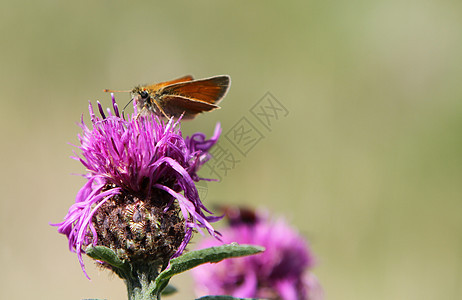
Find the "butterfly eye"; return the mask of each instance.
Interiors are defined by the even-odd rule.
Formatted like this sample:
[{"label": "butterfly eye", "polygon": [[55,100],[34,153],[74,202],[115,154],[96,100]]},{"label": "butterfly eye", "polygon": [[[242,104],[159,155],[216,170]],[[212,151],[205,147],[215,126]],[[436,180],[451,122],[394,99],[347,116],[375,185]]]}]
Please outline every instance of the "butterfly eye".
[{"label": "butterfly eye", "polygon": [[140,96],[144,99],[148,98],[149,96],[148,92],[144,91],[140,91],[142,92],[139,92]]}]

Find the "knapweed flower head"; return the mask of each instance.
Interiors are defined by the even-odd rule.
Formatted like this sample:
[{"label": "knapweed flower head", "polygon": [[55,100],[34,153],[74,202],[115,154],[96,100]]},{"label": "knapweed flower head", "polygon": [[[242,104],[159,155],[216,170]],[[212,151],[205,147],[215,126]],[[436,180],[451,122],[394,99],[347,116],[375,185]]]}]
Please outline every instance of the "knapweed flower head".
[{"label": "knapweed flower head", "polygon": [[[196,284],[196,289],[198,296],[209,295],[230,295],[235,297],[248,298],[295,300],[316,300],[323,299],[323,292],[316,278],[309,270],[314,266],[315,260],[304,238],[288,225],[284,219],[271,219],[266,212],[228,208],[226,214],[230,222],[229,226],[220,230],[223,243],[230,243],[249,244],[263,246],[266,250],[262,253],[247,257],[228,259],[216,264],[206,264],[193,269],[193,274]],[[220,241],[209,239],[204,239],[197,248],[205,248],[220,245]]]},{"label": "knapweed flower head", "polygon": [[92,128],[87,127],[82,118],[80,125],[83,131],[79,137],[81,154],[74,157],[85,166],[87,182],[78,193],[75,201],[62,223],[56,224],[59,232],[67,236],[70,250],[76,253],[85,274],[82,255],[87,246],[104,246],[113,250],[120,259],[136,262],[166,265],[170,258],[181,254],[190,240],[194,230],[206,229],[211,235],[216,237],[217,233],[210,224],[220,218],[208,215],[208,211],[201,201],[194,182],[201,179],[196,172],[210,157],[209,150],[217,141],[221,131],[218,123],[211,139],[206,139],[204,133],[198,133],[186,138],[182,137],[179,121],[172,119],[163,122],[156,115],[142,116],[138,115],[137,110],[126,120],[120,114],[113,95],[113,112],[108,109],[106,114],[98,101],[98,107],[101,117],[96,115],[90,102],[89,106]]}]

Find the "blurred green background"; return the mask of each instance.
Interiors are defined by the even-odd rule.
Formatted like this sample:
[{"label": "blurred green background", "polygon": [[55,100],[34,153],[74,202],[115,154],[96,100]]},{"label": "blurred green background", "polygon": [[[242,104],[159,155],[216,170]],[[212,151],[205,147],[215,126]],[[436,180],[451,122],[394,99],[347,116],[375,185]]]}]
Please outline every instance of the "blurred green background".
[{"label": "blurred green background", "polygon": [[[128,89],[137,84],[169,80],[189,73],[198,78],[228,73],[233,79],[232,87],[220,110],[203,115],[183,125],[184,133],[203,131],[210,135],[216,122],[221,121],[225,133],[244,116],[249,116],[249,110],[268,90],[288,109],[288,117],[278,119],[268,131],[258,127],[265,136],[220,183],[209,183],[205,205],[250,203],[286,216],[310,241],[320,263],[314,270],[325,290],[327,299],[462,299],[462,164],[462,5],[460,1],[440,0],[404,1],[130,1],[4,1],[0,2],[0,16],[1,166],[0,254],[2,270],[0,277],[0,299],[76,299],[91,298],[126,299],[125,286],[117,277],[94,267],[90,260],[86,260],[92,281],[88,281],[81,272],[76,256],[67,250],[67,240],[47,223],[62,220],[84,180],[71,174],[85,172],[81,164],[70,159],[80,130],[76,124],[83,113],[87,119],[88,100],[100,100],[104,106],[110,106],[110,96],[101,89]],[[187,273],[172,281],[182,291],[169,299],[192,299],[192,283]],[[124,105],[130,96],[120,93],[118,102]]]}]

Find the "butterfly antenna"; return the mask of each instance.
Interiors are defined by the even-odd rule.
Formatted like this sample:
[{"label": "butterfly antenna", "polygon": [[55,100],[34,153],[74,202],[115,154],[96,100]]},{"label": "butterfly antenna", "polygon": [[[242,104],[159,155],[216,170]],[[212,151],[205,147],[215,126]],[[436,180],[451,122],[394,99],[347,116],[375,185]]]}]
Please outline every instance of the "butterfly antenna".
[{"label": "butterfly antenna", "polygon": [[124,112],[127,107],[133,100],[133,97],[124,107],[122,111],[122,115],[125,120]]},{"label": "butterfly antenna", "polygon": [[[131,90],[116,90],[104,89],[103,92],[108,92],[112,93],[117,92],[131,92]],[[133,97],[125,106],[122,111],[122,115],[125,120],[125,118],[124,114],[125,108],[133,101]]]},{"label": "butterfly antenna", "polygon": [[103,92],[131,92],[131,90],[116,90],[104,89]]}]

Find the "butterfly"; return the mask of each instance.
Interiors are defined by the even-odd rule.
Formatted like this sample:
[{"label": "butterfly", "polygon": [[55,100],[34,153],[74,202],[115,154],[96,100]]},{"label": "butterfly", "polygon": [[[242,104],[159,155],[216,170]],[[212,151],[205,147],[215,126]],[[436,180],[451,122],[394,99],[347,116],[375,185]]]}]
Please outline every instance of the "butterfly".
[{"label": "butterfly", "polygon": [[182,115],[182,119],[193,119],[200,113],[220,108],[218,105],[228,92],[230,86],[231,80],[228,75],[220,75],[202,79],[194,80],[192,76],[188,75],[174,80],[148,85],[141,85],[137,86],[130,91],[125,91],[103,90],[106,92],[131,92],[138,109],[140,115],[148,115],[152,113],[161,116],[178,118]]}]

